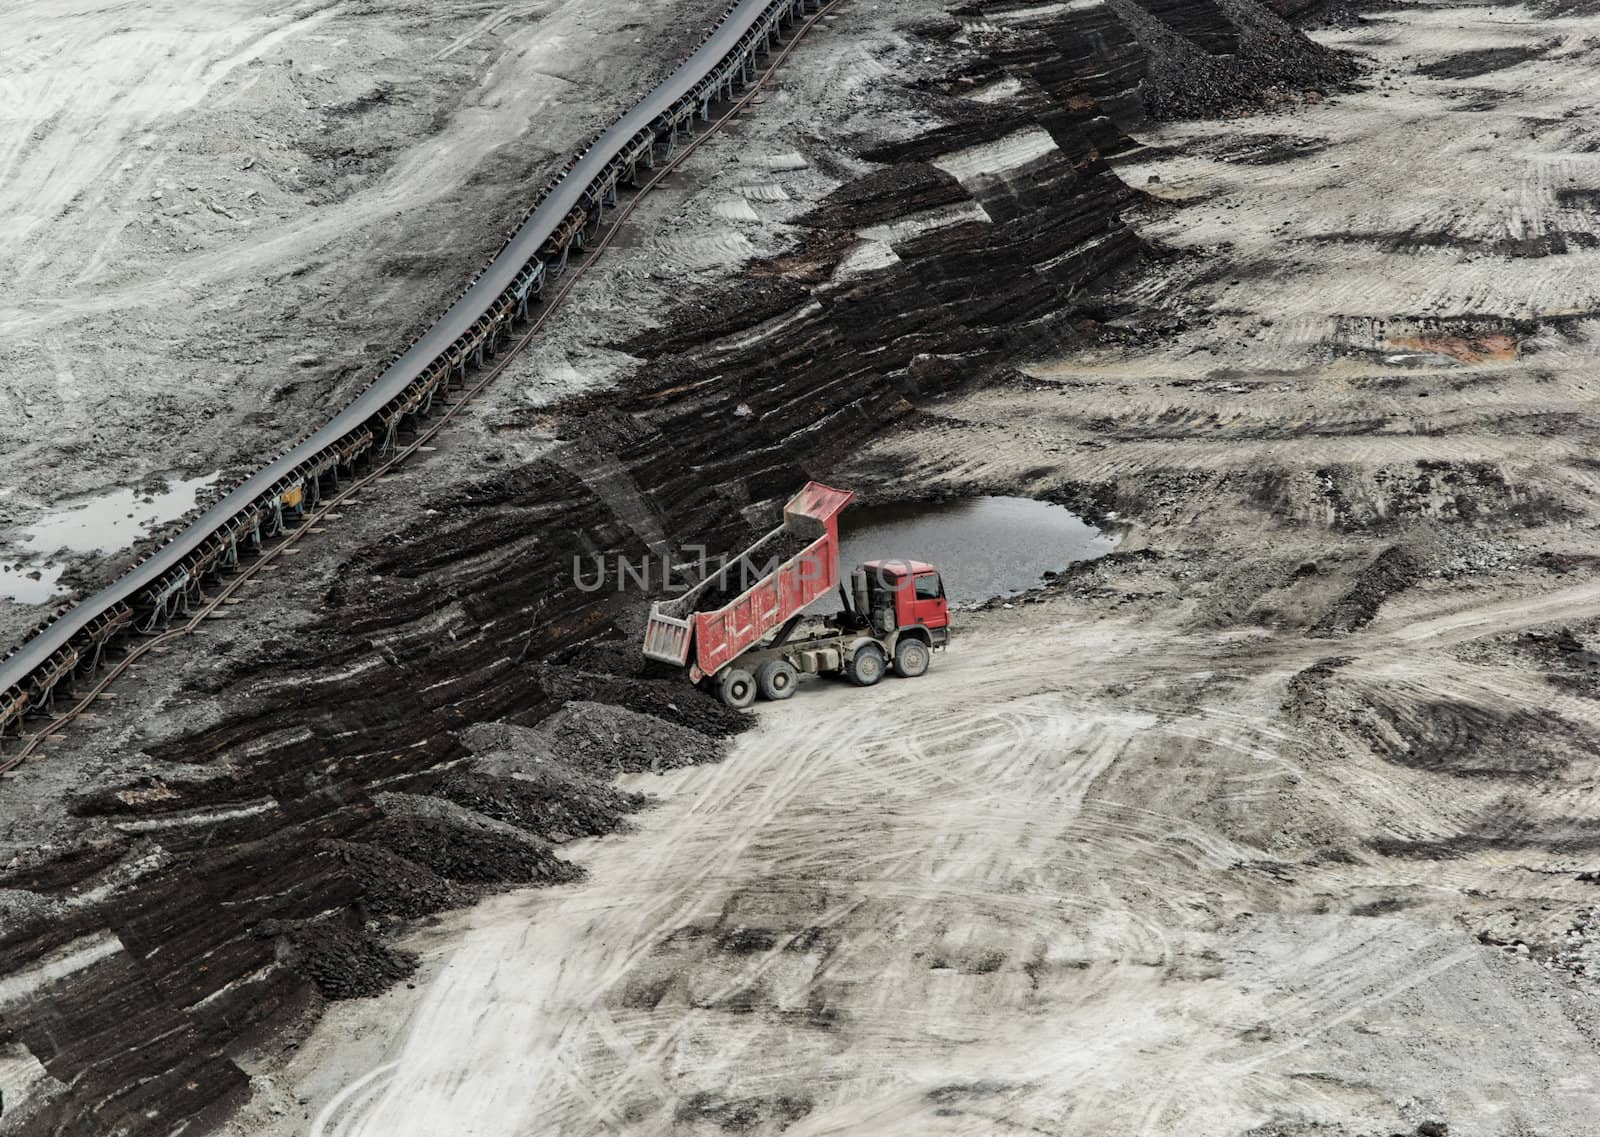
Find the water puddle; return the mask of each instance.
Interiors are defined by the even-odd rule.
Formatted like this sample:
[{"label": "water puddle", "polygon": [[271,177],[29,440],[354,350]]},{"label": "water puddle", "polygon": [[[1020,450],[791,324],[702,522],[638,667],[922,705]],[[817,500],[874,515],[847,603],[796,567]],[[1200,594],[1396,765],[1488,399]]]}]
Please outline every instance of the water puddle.
[{"label": "water puddle", "polygon": [[841,515],[841,563],[845,572],[866,559],[904,559],[931,562],[941,570],[947,594],[952,603],[975,603],[997,596],[1012,596],[1039,585],[1044,572],[1059,572],[1074,563],[1100,557],[1114,550],[1117,541],[1061,506],[1022,497],[987,496],[940,503],[915,503],[850,508]]},{"label": "water puddle", "polygon": [[44,604],[64,591],[57,583],[71,561],[78,557],[93,554],[104,555],[126,549],[160,525],[176,520],[194,507],[202,491],[217,481],[219,472],[197,478],[169,480],[163,489],[119,488],[63,506],[0,536],[0,598],[26,604]]}]

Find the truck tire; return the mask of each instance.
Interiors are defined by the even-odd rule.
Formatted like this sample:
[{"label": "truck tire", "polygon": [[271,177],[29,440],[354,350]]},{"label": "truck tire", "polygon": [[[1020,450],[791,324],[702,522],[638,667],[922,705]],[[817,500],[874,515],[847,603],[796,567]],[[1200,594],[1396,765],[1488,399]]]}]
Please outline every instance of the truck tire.
[{"label": "truck tire", "polygon": [[798,682],[799,674],[796,668],[785,659],[773,659],[762,664],[756,674],[757,685],[762,696],[770,700],[779,701],[787,699],[794,695]]},{"label": "truck tire", "polygon": [[857,686],[867,687],[877,684],[883,677],[886,667],[885,655],[882,648],[874,643],[868,643],[859,648],[844,668],[850,681]]},{"label": "truck tire", "polygon": [[919,639],[909,638],[900,641],[896,647],[892,668],[899,677],[912,678],[921,676],[928,670],[931,660],[931,652],[928,646]]},{"label": "truck tire", "polygon": [[754,703],[757,693],[756,681],[748,671],[740,668],[728,668],[719,678],[717,682],[718,696],[725,705],[734,709],[746,709]]}]

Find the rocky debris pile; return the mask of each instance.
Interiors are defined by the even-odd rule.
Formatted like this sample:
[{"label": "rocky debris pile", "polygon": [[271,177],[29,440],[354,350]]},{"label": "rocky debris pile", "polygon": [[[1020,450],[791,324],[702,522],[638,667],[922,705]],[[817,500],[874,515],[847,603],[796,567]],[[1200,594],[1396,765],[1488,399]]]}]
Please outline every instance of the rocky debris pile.
[{"label": "rocky debris pile", "polygon": [[1566,930],[1564,940],[1556,945],[1550,959],[1550,966],[1578,977],[1600,978],[1600,906],[1592,906],[1580,913]]},{"label": "rocky debris pile", "polygon": [[1417,1123],[1414,1128],[1406,1130],[1352,1130],[1340,1125],[1330,1125],[1319,1122],[1289,1121],[1274,1121],[1248,1130],[1241,1137],[1450,1137],[1450,1130],[1447,1123],[1436,1118],[1430,1118]]},{"label": "rocky debris pile", "polygon": [[550,681],[558,683],[567,678],[568,671],[604,678],[632,677],[644,675],[648,662],[642,653],[640,639],[630,638],[610,638],[586,642],[573,650],[556,657],[562,666],[551,670],[548,677]]},{"label": "rocky debris pile", "polygon": [[58,915],[62,907],[60,902],[27,890],[0,887],[0,940],[8,939],[13,935],[34,927]]},{"label": "rocky debris pile", "polygon": [[[1530,924],[1515,917],[1480,930],[1476,936],[1480,943],[1500,948],[1507,954],[1529,959],[1549,971],[1562,973],[1574,979],[1600,980],[1600,904],[1579,907],[1562,921],[1553,924],[1547,914],[1544,921]],[[1589,883],[1600,882],[1600,873],[1584,872],[1577,874],[1577,880]]]},{"label": "rocky debris pile", "polygon": [[1600,641],[1600,621],[1589,620],[1570,625],[1533,629],[1464,643],[1453,649],[1452,654],[1464,662],[1493,666],[1510,666],[1542,673],[1545,682],[1567,694],[1591,698],[1600,697],[1600,652],[1594,645]]},{"label": "rocky debris pile", "polygon": [[[367,997],[380,993],[393,983],[412,975],[419,960],[414,953],[389,946],[363,928],[353,928],[331,920],[288,930],[282,935],[288,949],[284,954],[285,961],[311,979],[325,998],[336,999]],[[272,934],[278,929],[262,927],[263,934]]]},{"label": "rocky debris pile", "polygon": [[1351,585],[1311,628],[1308,635],[1326,637],[1358,629],[1372,622],[1383,602],[1390,597],[1411,587],[1421,575],[1421,566],[1411,551],[1397,544],[1385,549],[1359,574]]},{"label": "rocky debris pile", "polygon": [[1515,554],[1498,543],[1481,540],[1440,542],[1447,547],[1428,575],[1444,580],[1455,580],[1487,573],[1499,572],[1515,566],[1519,559]]},{"label": "rocky debris pile", "polygon": [[328,840],[320,843],[319,849],[333,856],[360,887],[365,908],[370,915],[412,919],[471,903],[475,896],[473,892],[426,867],[378,845],[344,840]]},{"label": "rocky debris pile", "polygon": [[[1146,111],[1157,120],[1176,120],[1246,113],[1349,87],[1360,71],[1354,58],[1319,45],[1251,0],[1216,0],[1213,17],[1207,22],[1190,13],[1181,32],[1162,20],[1162,0],[1111,0],[1112,9],[1132,30],[1147,56],[1146,73],[1140,89]],[[1238,44],[1233,53],[1214,54],[1201,45],[1231,39]],[[1219,24],[1232,34],[1202,34],[1203,25]]]}]

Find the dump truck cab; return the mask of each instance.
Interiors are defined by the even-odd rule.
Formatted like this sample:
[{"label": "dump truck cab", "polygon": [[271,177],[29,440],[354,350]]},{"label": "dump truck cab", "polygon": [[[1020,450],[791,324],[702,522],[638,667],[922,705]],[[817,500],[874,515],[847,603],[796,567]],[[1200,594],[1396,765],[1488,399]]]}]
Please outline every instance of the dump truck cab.
[{"label": "dump truck cab", "polygon": [[866,603],[863,610],[868,616],[875,631],[881,635],[921,628],[927,631],[930,643],[942,644],[948,636],[949,618],[948,605],[939,571],[933,565],[917,561],[875,560],[863,563],[853,576],[858,580],[864,575]]}]

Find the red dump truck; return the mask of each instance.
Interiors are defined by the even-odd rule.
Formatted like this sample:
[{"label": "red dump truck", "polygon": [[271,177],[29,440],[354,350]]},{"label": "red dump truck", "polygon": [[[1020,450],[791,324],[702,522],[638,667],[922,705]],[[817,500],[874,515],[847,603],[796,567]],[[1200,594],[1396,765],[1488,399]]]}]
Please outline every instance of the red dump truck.
[{"label": "red dump truck", "polygon": [[[937,569],[917,561],[870,561],[853,569],[847,584],[840,581],[838,514],[854,500],[855,494],[810,481],[785,507],[783,522],[723,568],[675,599],[653,602],[642,649],[649,659],[685,667],[690,681],[710,687],[729,707],[748,708],[758,696],[778,700],[792,697],[801,673],[842,674],[859,686],[874,686],[890,668],[903,677],[921,676],[949,639],[948,605]],[[759,570],[756,581],[722,606],[698,611],[699,604],[712,588],[741,582],[753,566]],[[844,610],[835,616],[807,617],[804,610],[837,587]],[[798,541],[804,546],[769,569],[761,570],[757,559]]]}]

